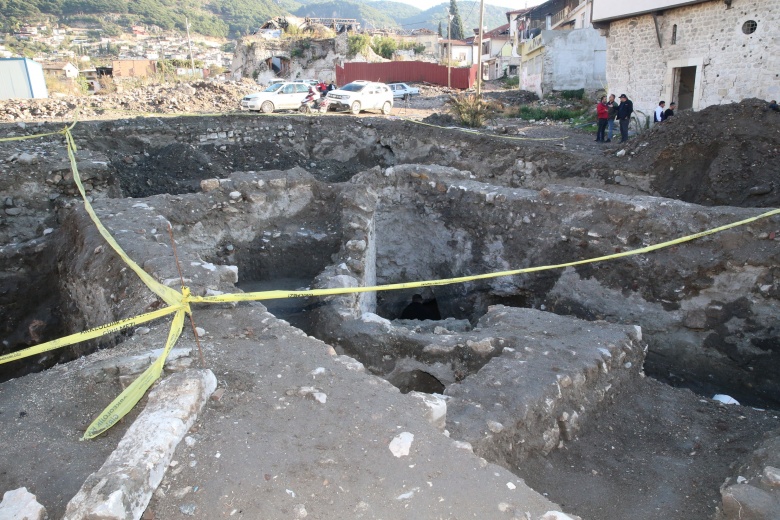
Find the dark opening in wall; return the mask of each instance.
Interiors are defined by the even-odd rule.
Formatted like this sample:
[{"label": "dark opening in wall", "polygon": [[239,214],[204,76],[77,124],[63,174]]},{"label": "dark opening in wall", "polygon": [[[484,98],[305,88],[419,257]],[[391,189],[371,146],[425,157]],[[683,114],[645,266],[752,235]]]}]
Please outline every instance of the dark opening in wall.
[{"label": "dark opening in wall", "polygon": [[743,23],[742,28],[742,32],[747,35],[753,34],[757,29],[757,22],[753,20],[748,20]]},{"label": "dark opening in wall", "polygon": [[400,389],[401,393],[405,394],[414,391],[422,392],[431,394],[435,393],[440,394],[444,392],[445,386],[442,382],[432,375],[421,370],[415,370],[406,372],[396,375],[388,381]]}]

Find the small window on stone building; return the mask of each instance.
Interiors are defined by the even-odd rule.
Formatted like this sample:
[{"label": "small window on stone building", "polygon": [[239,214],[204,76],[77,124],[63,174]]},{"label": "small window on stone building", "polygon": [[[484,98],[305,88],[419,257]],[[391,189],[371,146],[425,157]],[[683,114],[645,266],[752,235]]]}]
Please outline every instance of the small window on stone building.
[{"label": "small window on stone building", "polygon": [[673,45],[677,43],[677,26],[678,25],[674,24],[672,30],[671,44]]},{"label": "small window on stone building", "polygon": [[753,20],[747,20],[749,21],[744,22],[742,26],[742,32],[747,35],[752,34],[757,30],[757,22]]}]

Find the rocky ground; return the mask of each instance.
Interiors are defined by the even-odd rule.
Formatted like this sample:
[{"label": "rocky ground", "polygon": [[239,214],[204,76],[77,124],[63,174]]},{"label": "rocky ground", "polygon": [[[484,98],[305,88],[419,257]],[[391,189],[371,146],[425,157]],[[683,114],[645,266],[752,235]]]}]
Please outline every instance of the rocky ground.
[{"label": "rocky ground", "polygon": [[[541,518],[546,511],[557,509],[592,520],[711,519],[722,506],[719,487],[727,478],[758,482],[772,455],[751,456],[764,435],[780,427],[777,411],[718,404],[711,399],[646,378],[616,392],[573,442],[545,457],[533,457],[511,473],[454,448],[447,439],[425,424],[423,413],[389,386],[366,374],[350,375],[355,366],[337,358],[326,345],[266,316],[260,307],[204,311],[197,324],[205,329],[206,365],[214,371],[220,391],[208,404],[176,454],[144,518],[415,518]],[[773,207],[779,204],[777,157],[780,146],[780,113],[768,112],[760,99],[678,115],[669,122],[641,133],[626,145],[593,143],[593,134],[562,123],[500,119],[484,130],[491,138],[472,138],[475,161],[503,148],[494,139],[519,139],[511,145],[534,146],[556,172],[579,169],[592,174],[555,179],[563,184],[656,194],[706,205]],[[2,453],[15,454],[0,461],[0,492],[26,486],[49,508],[50,518],[59,518],[85,478],[100,467],[138,412],[97,441],[86,443],[77,440],[92,417],[122,388],[113,359],[159,347],[166,332],[162,324],[138,330],[115,352],[105,349],[92,357],[0,385],[0,419],[3,424]],[[169,87],[153,87],[101,97],[0,104],[0,118],[28,125],[41,121],[67,121],[77,110],[81,119],[109,119],[147,113],[166,115],[232,111],[253,85],[199,83]],[[201,178],[222,177],[247,165],[248,157],[230,157],[216,146],[207,153],[177,142],[150,158],[116,144],[83,159],[94,164],[91,175],[96,193],[121,190],[99,164],[111,161],[139,192],[127,194],[140,197],[174,188],[179,194],[199,190],[188,171],[202,169]],[[446,90],[422,86],[422,95],[394,108],[391,120],[396,117],[441,122]],[[26,156],[0,157],[6,168],[46,166],[51,187],[67,182],[63,156],[55,156],[55,142],[48,157],[42,148],[34,160]],[[410,458],[389,457],[388,444],[403,431],[414,431],[416,442]],[[270,149],[258,160],[279,169],[308,165],[311,161]],[[347,181],[362,165],[332,161],[319,164],[329,170],[323,181]],[[5,202],[4,238],[34,249],[30,236],[13,236],[6,219],[25,211],[13,197]],[[395,129],[397,140],[440,131],[414,122]],[[327,121],[338,127],[355,124],[352,116],[329,114],[314,135],[327,135]],[[747,509],[727,518],[769,519],[772,496],[766,509]],[[523,95],[500,92],[492,95],[508,105],[532,100]],[[368,114],[362,128],[382,128],[383,122]],[[651,181],[639,186],[630,180],[643,170]],[[312,396],[309,385],[327,395],[326,403]],[[524,482],[553,502],[526,493]],[[169,169],[165,181],[156,185],[160,167]],[[129,219],[128,229],[147,229],[145,224]],[[22,190],[3,181],[4,194]],[[6,127],[0,137],[20,131],[16,125]],[[107,368],[81,370],[104,361]],[[194,339],[184,339],[182,347],[194,347]],[[242,463],[256,453],[255,466]],[[544,520],[566,520],[564,516],[545,516]],[[357,471],[349,460],[363,460]],[[44,235],[43,225],[32,234]]]}]

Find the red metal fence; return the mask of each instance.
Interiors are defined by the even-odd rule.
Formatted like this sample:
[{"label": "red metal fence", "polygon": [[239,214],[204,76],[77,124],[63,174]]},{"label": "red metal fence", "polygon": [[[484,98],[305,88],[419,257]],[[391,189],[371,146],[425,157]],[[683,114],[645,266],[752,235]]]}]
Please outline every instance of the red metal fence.
[{"label": "red metal fence", "polygon": [[[443,86],[448,86],[448,74],[447,67],[433,63],[413,61],[393,61],[395,62],[375,63],[349,62],[342,67],[336,66],[336,84],[341,85],[357,80],[377,81],[386,83],[401,82],[425,82]],[[477,65],[468,68],[456,67],[451,67],[451,84],[453,88],[464,89],[471,88],[476,80]]]}]

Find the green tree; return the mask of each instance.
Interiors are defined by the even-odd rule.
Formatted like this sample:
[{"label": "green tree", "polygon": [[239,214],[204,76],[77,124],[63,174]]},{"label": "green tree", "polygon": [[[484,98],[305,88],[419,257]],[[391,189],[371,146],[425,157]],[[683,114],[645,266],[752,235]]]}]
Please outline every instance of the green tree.
[{"label": "green tree", "polygon": [[443,37],[443,34],[442,23],[443,22],[439,21],[438,26],[438,33],[439,37]]},{"label": "green tree", "polygon": [[462,20],[458,10],[456,0],[450,0],[450,13],[453,17],[451,24],[451,34],[450,39],[461,40],[465,38],[465,33]]},{"label": "green tree", "polygon": [[385,36],[374,37],[371,43],[371,46],[375,53],[386,59],[391,59],[394,53],[398,49],[398,44],[395,39]]}]

